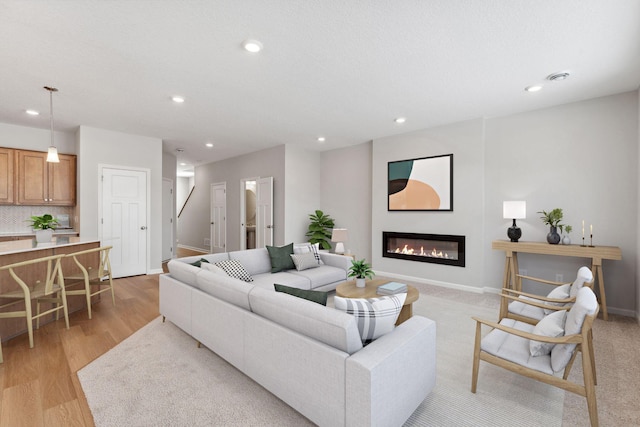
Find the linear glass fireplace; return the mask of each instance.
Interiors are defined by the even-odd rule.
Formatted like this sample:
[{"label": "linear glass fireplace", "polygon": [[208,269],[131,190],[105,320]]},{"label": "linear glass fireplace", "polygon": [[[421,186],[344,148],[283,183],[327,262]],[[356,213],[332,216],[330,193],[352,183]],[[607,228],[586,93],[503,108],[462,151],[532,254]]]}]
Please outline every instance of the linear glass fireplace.
[{"label": "linear glass fireplace", "polygon": [[413,261],[425,262],[465,267],[465,236],[434,234],[388,232],[383,232],[383,257],[395,258]]}]

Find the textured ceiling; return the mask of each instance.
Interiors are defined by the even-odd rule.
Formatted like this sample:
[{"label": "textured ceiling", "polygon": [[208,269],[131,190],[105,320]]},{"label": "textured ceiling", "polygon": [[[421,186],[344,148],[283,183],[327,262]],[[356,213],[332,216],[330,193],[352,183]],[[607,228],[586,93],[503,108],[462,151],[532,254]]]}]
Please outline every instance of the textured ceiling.
[{"label": "textured ceiling", "polygon": [[[344,0],[98,1],[0,1],[0,122],[47,128],[49,100],[43,85],[57,86],[54,104],[56,130],[71,131],[80,124],[163,139],[165,152],[185,148],[179,159],[197,165],[285,143],[323,150],[361,143],[372,139],[472,118],[497,116],[638,89],[640,82],[640,0],[579,0],[547,1]],[[261,54],[249,54],[240,47],[243,39],[256,38],[265,45]],[[545,82],[545,77],[556,71],[571,71],[571,77],[563,82]],[[528,94],[522,88],[535,83],[546,83],[542,91]],[[178,94],[187,98],[184,104],[174,104],[169,98]],[[28,107],[42,111],[38,118],[25,115]],[[403,126],[393,122],[398,115],[408,118]],[[315,141],[320,135],[327,137],[323,145]],[[209,141],[215,144],[213,150],[203,147]]]}]

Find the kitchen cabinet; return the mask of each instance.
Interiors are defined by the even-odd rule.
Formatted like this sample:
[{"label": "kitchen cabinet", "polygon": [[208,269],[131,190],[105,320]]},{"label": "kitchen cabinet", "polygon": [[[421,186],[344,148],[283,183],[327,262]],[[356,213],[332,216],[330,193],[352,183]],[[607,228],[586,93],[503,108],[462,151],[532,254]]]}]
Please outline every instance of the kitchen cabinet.
[{"label": "kitchen cabinet", "polygon": [[14,204],[14,164],[15,150],[6,148],[0,148],[0,204]]},{"label": "kitchen cabinet", "polygon": [[15,176],[17,185],[16,205],[43,205],[66,206],[75,206],[76,202],[76,155],[59,154],[60,163],[46,163],[47,152],[20,150],[15,150],[17,155],[16,162],[16,172]]}]

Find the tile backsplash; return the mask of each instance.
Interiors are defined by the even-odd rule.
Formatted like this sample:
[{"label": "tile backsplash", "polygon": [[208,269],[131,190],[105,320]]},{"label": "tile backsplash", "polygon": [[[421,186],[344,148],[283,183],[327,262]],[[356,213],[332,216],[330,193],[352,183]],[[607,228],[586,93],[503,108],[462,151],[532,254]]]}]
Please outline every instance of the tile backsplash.
[{"label": "tile backsplash", "polygon": [[15,232],[17,233],[30,232],[31,228],[27,220],[33,215],[42,215],[48,213],[55,217],[60,214],[68,214],[71,219],[71,225],[73,227],[74,207],[48,206],[17,206],[13,205],[5,206],[0,206],[0,233],[10,233]]}]

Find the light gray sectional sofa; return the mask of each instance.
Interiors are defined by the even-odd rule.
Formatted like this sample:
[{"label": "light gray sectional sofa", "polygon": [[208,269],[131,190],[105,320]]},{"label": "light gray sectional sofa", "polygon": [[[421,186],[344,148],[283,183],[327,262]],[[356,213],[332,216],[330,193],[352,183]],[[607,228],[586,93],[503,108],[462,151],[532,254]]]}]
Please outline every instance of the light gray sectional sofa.
[{"label": "light gray sectional sofa", "polygon": [[[213,263],[231,257],[240,261],[256,282],[247,282],[190,265],[198,256],[169,261],[170,274],[160,275],[160,313],[165,317],[316,424],[323,426],[401,426],[435,386],[436,369],[436,323],[424,317],[415,316],[363,348],[355,317],[344,312],[273,290],[274,283],[305,288],[334,289],[346,276],[346,269],[335,265],[350,265],[350,258],[326,253],[320,254],[327,268],[325,272],[314,272],[313,277],[296,276],[297,272],[290,271],[271,274],[264,271],[266,248],[203,256]],[[331,272],[335,268],[345,274],[334,281]]]}]

